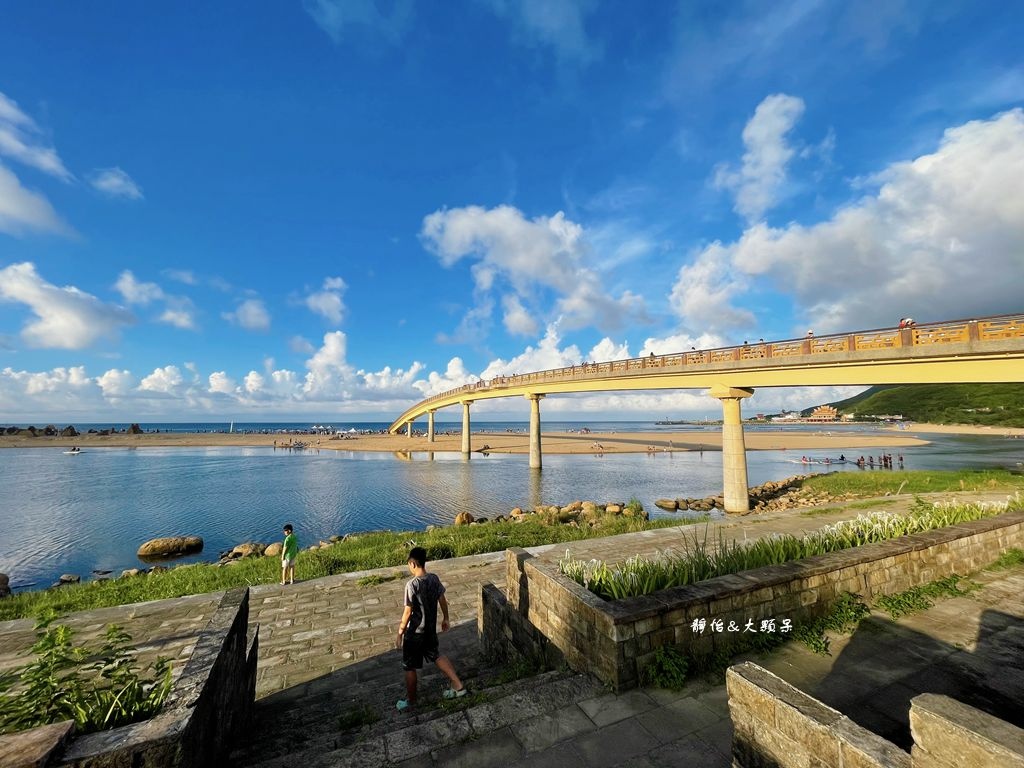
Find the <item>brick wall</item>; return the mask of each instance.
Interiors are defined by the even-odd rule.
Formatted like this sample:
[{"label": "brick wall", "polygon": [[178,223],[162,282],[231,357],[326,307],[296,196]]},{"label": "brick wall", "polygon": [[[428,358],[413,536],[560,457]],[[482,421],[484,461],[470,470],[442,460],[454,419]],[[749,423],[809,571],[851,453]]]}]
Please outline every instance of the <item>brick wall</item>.
[{"label": "brick wall", "polygon": [[929,693],[918,696],[911,700],[910,722],[914,743],[911,751],[913,768],[1024,768],[1024,730],[974,708],[944,696]]},{"label": "brick wall", "polygon": [[[1005,549],[1024,546],[1024,512],[1016,512],[780,565],[761,568],[635,598],[605,602],[558,572],[557,566],[541,563],[519,548],[506,551],[507,599],[503,607],[493,603],[488,615],[502,627],[491,632],[486,615],[479,620],[484,649],[509,642],[511,622],[525,620],[531,631],[518,631],[520,653],[542,653],[540,637],[559,651],[573,670],[591,672],[617,690],[634,688],[659,647],[675,644],[695,657],[731,648],[750,634],[691,630],[694,619],[718,619],[744,628],[750,620],[757,629],[762,620],[775,619],[779,629],[782,620],[805,621],[823,613],[843,591],[859,594],[869,601],[955,573],[967,574],[993,562]],[[518,612],[519,619],[497,618],[502,610]]]}]

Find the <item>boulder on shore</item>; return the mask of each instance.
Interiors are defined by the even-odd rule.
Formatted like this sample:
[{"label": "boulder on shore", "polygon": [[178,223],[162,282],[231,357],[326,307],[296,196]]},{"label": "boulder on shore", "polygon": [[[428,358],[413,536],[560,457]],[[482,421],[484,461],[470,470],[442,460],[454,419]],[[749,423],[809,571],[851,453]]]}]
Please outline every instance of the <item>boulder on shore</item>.
[{"label": "boulder on shore", "polygon": [[264,556],[271,557],[280,556],[282,552],[282,542],[274,542],[266,546],[263,552]]},{"label": "boulder on shore", "polygon": [[8,574],[0,573],[0,598],[7,597],[11,595],[11,590],[9,586],[9,579]]},{"label": "boulder on shore", "polygon": [[138,557],[177,557],[202,551],[204,543],[202,538],[198,536],[175,536],[173,537],[162,537],[149,540],[139,547],[137,553]]},{"label": "boulder on shore", "polygon": [[669,511],[674,511],[678,509],[679,505],[676,499],[671,499],[663,498],[655,500],[655,505],[661,509]]},{"label": "boulder on shore", "polygon": [[467,525],[473,522],[475,518],[471,513],[467,512],[460,512],[455,518],[454,524],[458,526],[459,525]]},{"label": "boulder on shore", "polygon": [[130,568],[122,571],[119,578],[129,578],[141,575],[144,572],[137,568]]},{"label": "boulder on shore", "polygon": [[128,434],[136,435],[144,433],[139,424],[134,423],[126,430]]},{"label": "boulder on shore", "polygon": [[234,547],[227,556],[231,559],[260,556],[266,551],[266,545],[256,542],[245,542]]},{"label": "boulder on shore", "polygon": [[77,430],[73,425],[69,425],[63,429],[60,433],[61,437],[77,437],[81,434]]}]

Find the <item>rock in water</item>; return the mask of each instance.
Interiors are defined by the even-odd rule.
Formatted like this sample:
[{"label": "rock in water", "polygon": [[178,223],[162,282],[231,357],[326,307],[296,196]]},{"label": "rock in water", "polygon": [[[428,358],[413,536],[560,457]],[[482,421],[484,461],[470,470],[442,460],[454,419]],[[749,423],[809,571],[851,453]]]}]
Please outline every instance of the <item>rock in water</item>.
[{"label": "rock in water", "polygon": [[76,584],[81,582],[81,576],[74,574],[62,574],[59,579],[59,584],[63,585],[66,584]]},{"label": "rock in water", "polygon": [[666,499],[664,498],[655,500],[655,505],[660,508],[669,511],[676,511],[679,507],[677,500],[673,499]]},{"label": "rock in water", "polygon": [[203,539],[198,536],[176,536],[174,537],[162,537],[149,540],[139,547],[137,553],[139,557],[174,557],[200,552],[203,548]]},{"label": "rock in water", "polygon": [[465,525],[469,524],[473,522],[475,518],[471,513],[467,512],[460,512],[455,518],[454,525]]},{"label": "rock in water", "polygon": [[7,597],[11,595],[11,590],[9,586],[9,579],[8,574],[0,573],[0,598]]}]

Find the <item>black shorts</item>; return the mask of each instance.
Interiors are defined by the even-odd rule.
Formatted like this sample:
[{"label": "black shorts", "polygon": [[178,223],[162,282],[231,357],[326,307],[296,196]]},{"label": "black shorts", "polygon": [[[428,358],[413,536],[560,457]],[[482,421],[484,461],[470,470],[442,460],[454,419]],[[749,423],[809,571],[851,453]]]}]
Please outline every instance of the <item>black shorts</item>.
[{"label": "black shorts", "polygon": [[402,649],[403,659],[402,664],[403,670],[408,671],[422,669],[424,660],[435,663],[439,655],[437,634],[432,633],[413,633],[404,635]]}]

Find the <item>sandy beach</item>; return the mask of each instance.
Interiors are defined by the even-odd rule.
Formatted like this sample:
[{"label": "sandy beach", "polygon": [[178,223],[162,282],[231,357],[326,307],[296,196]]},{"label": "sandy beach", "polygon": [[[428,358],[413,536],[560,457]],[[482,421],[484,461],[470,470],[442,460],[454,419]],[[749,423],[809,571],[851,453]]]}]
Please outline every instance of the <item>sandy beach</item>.
[{"label": "sandy beach", "polygon": [[[77,446],[84,450],[99,448],[262,446],[284,449],[291,440],[305,442],[313,449],[329,450],[402,452],[417,451],[457,452],[461,450],[460,434],[438,434],[434,443],[429,443],[425,436],[387,435],[360,435],[345,439],[333,439],[326,436],[222,433],[165,433],[97,435],[82,435],[74,438],[46,437],[0,436],[0,448],[65,448]],[[876,435],[828,429],[824,424],[820,432],[777,432],[747,429],[745,437],[747,450],[813,451],[881,446],[902,447],[927,444],[928,440],[911,434],[917,432],[962,432],[968,434],[1003,435],[1007,428],[961,428],[932,425],[916,425],[909,431],[881,429]],[[674,451],[721,451],[721,432],[677,433],[656,432],[588,433],[549,432],[543,434],[543,451],[551,454],[636,453]],[[487,432],[473,432],[472,450],[479,450],[487,446],[494,453],[527,453],[529,449],[527,433]]]}]

